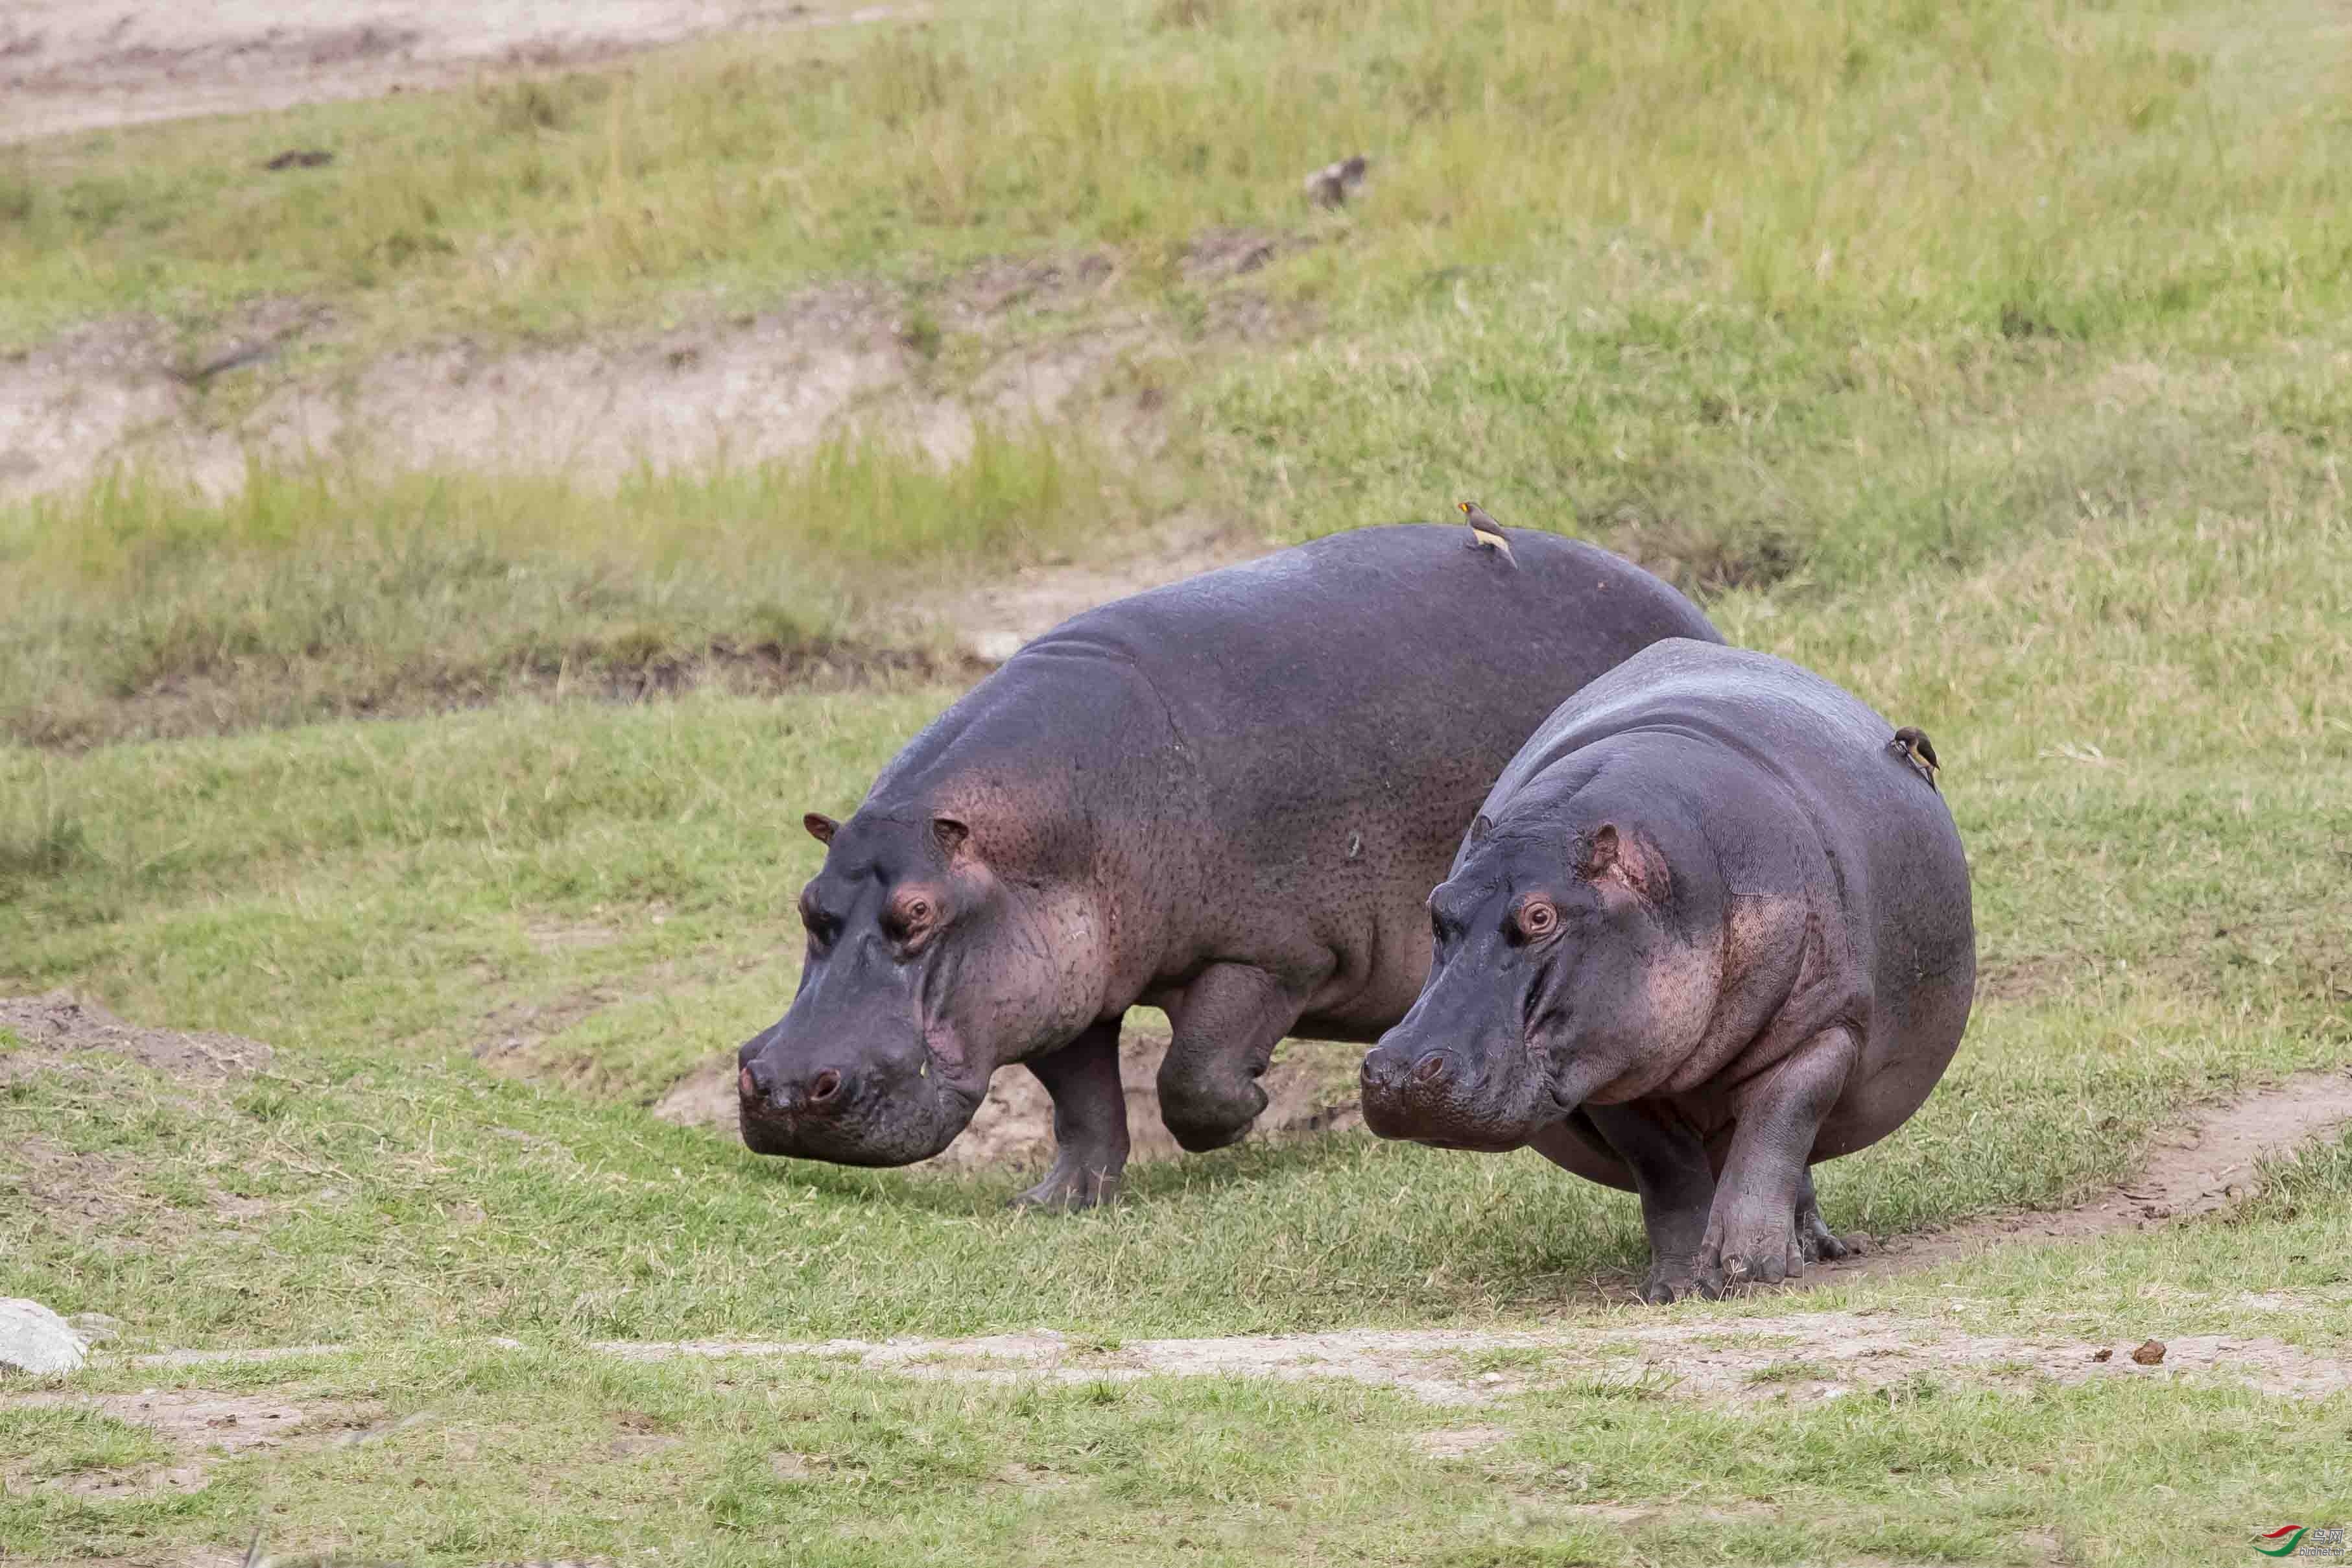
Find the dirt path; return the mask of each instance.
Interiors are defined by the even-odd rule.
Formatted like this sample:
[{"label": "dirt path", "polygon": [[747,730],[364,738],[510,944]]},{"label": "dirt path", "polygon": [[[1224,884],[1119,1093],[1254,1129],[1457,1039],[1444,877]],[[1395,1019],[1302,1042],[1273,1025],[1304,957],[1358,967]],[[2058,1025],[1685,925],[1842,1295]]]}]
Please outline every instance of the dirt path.
[{"label": "dirt path", "polygon": [[1963,1259],[2009,1242],[2080,1239],[2206,1215],[2252,1192],[2260,1161],[2283,1156],[2352,1122],[2352,1074],[2308,1071],[2239,1101],[2200,1108],[2193,1120],[2158,1133],[2146,1166],[2137,1176],[2064,1210],[1998,1215],[1943,1232],[1895,1241],[1867,1256],[1823,1270],[1828,1280],[1913,1272]]},{"label": "dirt path", "polygon": [[79,131],[201,115],[277,110],[306,102],[355,99],[449,85],[488,72],[562,68],[748,26],[791,28],[859,23],[900,15],[910,7],[767,0],[568,0],[557,6],[532,0],[469,0],[461,5],[411,0],[13,0],[0,14],[0,144]]}]

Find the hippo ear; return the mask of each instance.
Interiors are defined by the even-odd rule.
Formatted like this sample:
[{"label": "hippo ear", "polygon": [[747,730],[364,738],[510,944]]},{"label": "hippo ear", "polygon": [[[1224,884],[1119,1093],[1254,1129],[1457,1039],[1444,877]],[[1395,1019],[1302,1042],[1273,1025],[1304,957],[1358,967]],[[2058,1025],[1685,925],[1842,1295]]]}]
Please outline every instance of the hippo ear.
[{"label": "hippo ear", "polygon": [[933,837],[944,854],[952,860],[967,843],[971,833],[968,826],[960,820],[945,816],[937,816],[932,819],[931,827]]},{"label": "hippo ear", "polygon": [[836,820],[819,813],[811,812],[804,815],[803,823],[804,829],[819,842],[829,846],[840,826]]},{"label": "hippo ear", "polygon": [[1587,880],[1599,881],[1605,878],[1619,881],[1647,904],[1662,903],[1670,887],[1670,871],[1654,845],[1634,833],[1620,831],[1613,824],[1604,824],[1593,833],[1580,874]]},{"label": "hippo ear", "polygon": [[1491,835],[1494,827],[1491,819],[1483,813],[1475,817],[1468,830],[1469,841],[1475,844],[1482,842]]}]

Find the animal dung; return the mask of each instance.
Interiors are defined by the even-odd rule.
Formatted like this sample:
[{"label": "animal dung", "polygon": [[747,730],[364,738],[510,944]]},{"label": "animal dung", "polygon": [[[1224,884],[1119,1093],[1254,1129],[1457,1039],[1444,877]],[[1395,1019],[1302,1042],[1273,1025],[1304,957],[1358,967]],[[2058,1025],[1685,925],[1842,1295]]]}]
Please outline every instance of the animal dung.
[{"label": "animal dung", "polygon": [[2164,1342],[2151,1339],[2145,1342],[2132,1352],[2132,1358],[2134,1362],[2143,1365],[2158,1365],[2164,1362],[2168,1349]]},{"label": "animal dung", "polygon": [[2105,1363],[2111,1361],[2113,1354],[2112,1347],[2103,1347],[2093,1353],[2090,1359],[2095,1363]]}]

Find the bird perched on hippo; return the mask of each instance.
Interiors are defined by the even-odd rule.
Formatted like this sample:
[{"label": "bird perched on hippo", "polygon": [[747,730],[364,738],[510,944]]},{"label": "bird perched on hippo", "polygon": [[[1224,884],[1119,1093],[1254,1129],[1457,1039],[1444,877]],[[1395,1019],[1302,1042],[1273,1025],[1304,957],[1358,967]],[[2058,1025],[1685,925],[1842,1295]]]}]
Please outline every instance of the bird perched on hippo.
[{"label": "bird perched on hippo", "polygon": [[1908,1120],[1939,1079],[1960,1041],[1971,1003],[1976,963],[1969,870],[1953,819],[1933,781],[1933,747],[1914,729],[1897,732],[1853,696],[1785,660],[1706,643],[1671,639],[1648,647],[1564,702],[1503,771],[1427,906],[1435,961],[1413,1008],[1363,1061],[1366,1123],[1380,1135],[1481,1152],[1532,1146],[1572,1173],[1638,1194],[1654,1260],[1641,1295],[1653,1302],[1779,1280],[1849,1249],[1822,1222],[1808,1167],[1875,1142]]},{"label": "bird perched on hippo", "polygon": [[1055,1163],[1022,1203],[1081,1207],[1115,1194],[1129,1146],[1117,1045],[1123,1013],[1139,1003],[1166,1009],[1174,1037],[1157,1076],[1162,1118],[1183,1148],[1206,1151],[1241,1138],[1266,1102],[1258,1082],[1278,1041],[1293,1033],[1369,1043],[1405,1015],[1430,963],[1421,908],[1496,773],[1559,700],[1660,638],[1720,639],[1700,612],[1667,584],[1602,550],[1549,534],[1521,532],[1512,570],[1489,552],[1464,551],[1459,527],[1405,525],[1354,531],[1124,599],[1076,616],[1024,647],[908,744],[847,820],[804,819],[828,853],[799,901],[807,937],[804,968],[789,1012],[740,1050],[740,1128],[753,1151],[847,1163],[900,1165],[940,1152],[970,1121],[994,1070],[1019,1062],[1040,1079],[1054,1103]]}]

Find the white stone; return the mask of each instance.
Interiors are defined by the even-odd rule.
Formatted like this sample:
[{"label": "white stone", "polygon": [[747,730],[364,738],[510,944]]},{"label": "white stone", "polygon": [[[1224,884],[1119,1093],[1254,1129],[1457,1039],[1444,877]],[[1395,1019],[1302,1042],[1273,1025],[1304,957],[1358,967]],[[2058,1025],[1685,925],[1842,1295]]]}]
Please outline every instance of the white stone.
[{"label": "white stone", "polygon": [[62,1317],[37,1302],[21,1299],[0,1299],[0,1371],[18,1371],[41,1375],[73,1372],[84,1363],[86,1344]]}]

